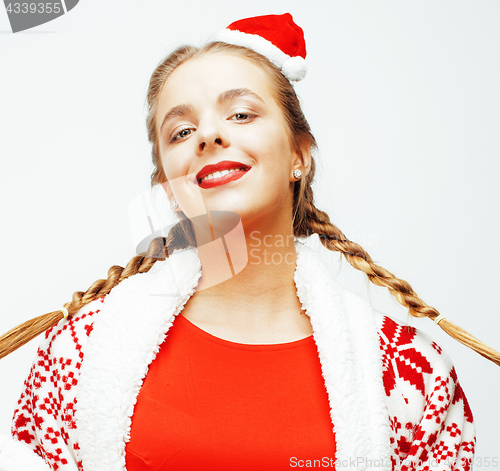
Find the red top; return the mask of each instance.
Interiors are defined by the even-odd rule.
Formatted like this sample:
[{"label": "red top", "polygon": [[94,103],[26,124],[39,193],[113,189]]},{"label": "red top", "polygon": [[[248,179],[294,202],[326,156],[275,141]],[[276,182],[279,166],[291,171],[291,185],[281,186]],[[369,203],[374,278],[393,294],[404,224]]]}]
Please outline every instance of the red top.
[{"label": "red top", "polygon": [[312,336],[293,342],[269,345],[250,345],[223,340],[204,331],[179,314],[149,369],[137,399],[131,426],[131,438],[126,447],[127,471],[200,471],[222,471],[289,470],[293,467],[307,467],[306,460],[321,460],[322,466],[332,469],[335,458],[335,441],[330,415],[330,409],[315,342]]}]

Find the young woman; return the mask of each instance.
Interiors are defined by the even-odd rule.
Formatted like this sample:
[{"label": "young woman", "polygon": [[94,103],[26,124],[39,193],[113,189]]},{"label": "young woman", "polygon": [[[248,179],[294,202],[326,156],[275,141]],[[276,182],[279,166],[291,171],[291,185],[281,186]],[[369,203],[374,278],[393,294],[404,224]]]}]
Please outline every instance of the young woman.
[{"label": "young woman", "polygon": [[312,183],[316,166],[310,152],[316,144],[291,83],[305,76],[305,45],[302,31],[287,14],[252,18],[233,23],[214,41],[201,48],[181,47],[168,56],[153,72],[148,91],[149,113],[147,123],[155,168],[151,184],[162,184],[180,221],[166,236],[153,239],[145,253],[133,258],[125,268],[112,266],[107,280],[98,280],[85,293],[77,292],[63,308],[10,331],[2,339],[2,357],[45,329],[46,331],[14,416],[13,439],[0,441],[0,470],[9,470],[223,470],[288,469],[292,467],[334,467],[350,469],[470,469],[476,442],[472,415],[452,364],[441,348],[424,334],[373,310],[367,303],[338,284],[323,262],[300,240],[316,233],[325,247],[338,252],[377,285],[386,287],[415,317],[429,317],[445,331],[499,365],[500,356],[419,299],[408,283],[375,264],[363,248],[347,239],[313,203]]}]

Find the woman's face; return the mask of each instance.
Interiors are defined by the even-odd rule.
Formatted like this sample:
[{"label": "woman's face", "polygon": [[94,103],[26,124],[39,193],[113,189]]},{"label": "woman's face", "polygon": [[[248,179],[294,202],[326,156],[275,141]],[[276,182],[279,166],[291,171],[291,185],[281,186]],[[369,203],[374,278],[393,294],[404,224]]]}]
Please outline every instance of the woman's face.
[{"label": "woman's face", "polygon": [[274,98],[268,77],[262,69],[249,60],[234,54],[218,52],[192,59],[178,67],[167,80],[161,92],[156,116],[161,160],[166,175],[182,211],[190,218],[208,211],[235,211],[242,219],[243,223],[283,220],[290,224],[292,215],[293,191],[291,182],[295,181],[293,170],[300,167],[304,173],[300,151],[294,146],[281,110]]}]

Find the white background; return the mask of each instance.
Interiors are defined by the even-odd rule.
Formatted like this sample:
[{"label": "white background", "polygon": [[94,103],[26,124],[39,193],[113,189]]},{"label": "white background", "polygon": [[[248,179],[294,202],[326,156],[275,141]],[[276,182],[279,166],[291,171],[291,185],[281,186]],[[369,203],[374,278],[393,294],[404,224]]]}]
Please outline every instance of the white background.
[{"label": "white background", "polygon": [[[318,142],[317,203],[350,238],[360,243],[378,263],[409,282],[425,301],[499,351],[499,213],[500,3],[495,0],[474,2],[423,0],[415,2],[357,0],[240,2],[220,0],[183,2],[162,0],[82,0],[70,13],[24,33],[11,34],[6,12],[0,8],[0,142],[1,292],[0,331],[5,331],[27,319],[59,308],[76,290],[86,290],[97,278],[105,278],[110,265],[126,263],[134,254],[127,212],[130,202],[150,185],[150,147],[146,138],[144,100],[149,77],[157,63],[175,46],[187,42],[198,44],[234,20],[250,16],[289,11],[305,31],[308,50],[309,74],[297,89]],[[427,319],[409,321],[430,334],[451,355],[475,417],[478,441],[477,458],[500,456],[500,369],[452,339]],[[0,361],[0,433],[9,433],[10,418],[38,343],[37,339]],[[406,314],[383,288],[371,286],[368,293],[363,277],[333,254],[329,258],[343,284],[371,298],[375,307],[405,321]]]}]

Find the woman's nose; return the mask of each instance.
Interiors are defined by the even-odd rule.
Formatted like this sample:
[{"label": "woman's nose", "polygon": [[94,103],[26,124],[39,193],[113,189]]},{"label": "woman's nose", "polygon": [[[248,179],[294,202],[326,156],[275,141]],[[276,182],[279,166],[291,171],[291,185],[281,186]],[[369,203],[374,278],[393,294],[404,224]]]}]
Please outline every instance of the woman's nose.
[{"label": "woman's nose", "polygon": [[198,151],[200,154],[211,150],[219,147],[223,148],[228,147],[230,143],[229,138],[226,134],[221,128],[221,126],[210,125],[198,129]]},{"label": "woman's nose", "polygon": [[[207,144],[205,141],[202,141],[200,144],[200,150],[202,151],[206,148]],[[222,139],[218,137],[219,138],[215,138],[214,143],[218,145],[222,145]]]}]

